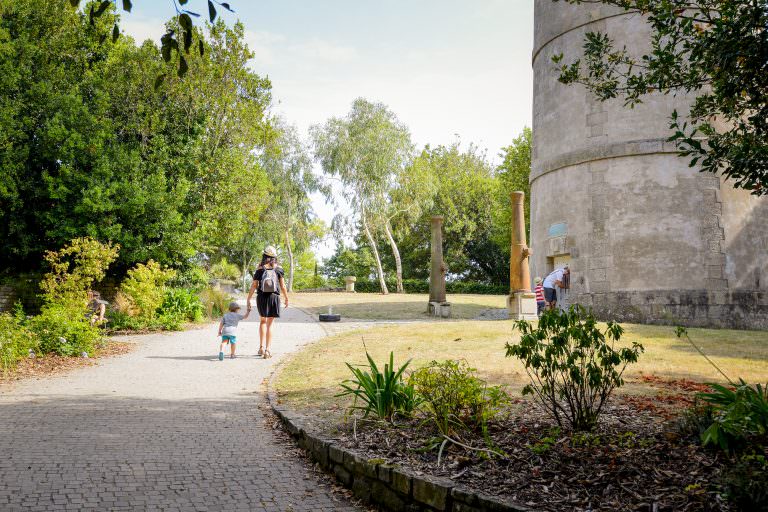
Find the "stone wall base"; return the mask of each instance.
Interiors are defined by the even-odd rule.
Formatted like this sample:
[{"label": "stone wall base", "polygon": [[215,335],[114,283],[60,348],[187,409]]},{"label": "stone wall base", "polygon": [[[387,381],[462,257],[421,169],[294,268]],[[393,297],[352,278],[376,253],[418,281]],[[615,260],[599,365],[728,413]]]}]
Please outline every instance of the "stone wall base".
[{"label": "stone wall base", "polygon": [[624,322],[669,325],[681,325],[691,327],[705,327],[762,330],[768,329],[768,291],[731,291],[661,290],[657,291],[610,292],[573,294],[571,301],[592,309],[598,319]]},{"label": "stone wall base", "polygon": [[368,459],[343,446],[336,440],[312,432],[306,417],[279,404],[273,383],[280,370],[276,370],[270,378],[267,393],[269,404],[295,442],[324,470],[334,475],[338,482],[350,489],[356,497],[366,502],[378,505],[381,510],[393,512],[531,512],[531,509],[521,504],[463,489],[454,480],[417,474],[382,459]]},{"label": "stone wall base", "polygon": [[515,320],[534,320],[538,319],[536,298],[534,293],[526,292],[516,292],[507,297],[507,305],[510,319]]},{"label": "stone wall base", "polygon": [[13,287],[4,285],[0,287],[0,312],[9,311],[11,310],[16,299],[16,293]]}]

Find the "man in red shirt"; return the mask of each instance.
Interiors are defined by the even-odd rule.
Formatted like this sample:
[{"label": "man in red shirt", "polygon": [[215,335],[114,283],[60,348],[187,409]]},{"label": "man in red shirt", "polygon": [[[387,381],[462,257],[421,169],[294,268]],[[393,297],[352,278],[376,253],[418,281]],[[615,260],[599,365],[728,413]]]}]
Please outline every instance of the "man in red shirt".
[{"label": "man in red shirt", "polygon": [[537,305],[537,316],[540,316],[543,310],[546,305],[543,288],[542,279],[541,277],[536,277],[534,281],[535,281],[535,293]]}]

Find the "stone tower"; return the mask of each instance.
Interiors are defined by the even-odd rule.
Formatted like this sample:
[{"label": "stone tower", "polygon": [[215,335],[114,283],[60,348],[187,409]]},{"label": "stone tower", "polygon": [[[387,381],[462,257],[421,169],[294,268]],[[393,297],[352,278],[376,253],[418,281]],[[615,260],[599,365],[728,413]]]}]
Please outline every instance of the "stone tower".
[{"label": "stone tower", "polygon": [[550,57],[562,52],[568,61],[580,55],[586,31],[604,31],[617,40],[617,45],[640,50],[648,46],[649,29],[644,20],[601,5],[574,6],[550,0],[535,0],[534,85],[533,129],[534,143],[531,180],[532,275],[546,275],[550,270],[568,263],[572,271],[567,301],[591,306],[599,315],[624,321],[768,329],[768,198],[757,199],[714,176],[689,168],[687,159],[677,156],[674,144],[665,141],[670,136],[669,117],[674,108],[684,114],[692,97],[665,95],[650,96],[632,110],[624,107],[621,100],[600,103],[584,87],[560,85]]}]

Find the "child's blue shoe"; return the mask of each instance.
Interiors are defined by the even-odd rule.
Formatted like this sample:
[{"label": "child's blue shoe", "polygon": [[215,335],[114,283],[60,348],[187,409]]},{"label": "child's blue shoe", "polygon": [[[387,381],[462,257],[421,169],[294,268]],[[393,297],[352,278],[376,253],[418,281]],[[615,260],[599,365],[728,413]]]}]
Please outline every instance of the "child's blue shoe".
[{"label": "child's blue shoe", "polygon": [[223,361],[224,357],[224,353],[223,352],[219,352],[218,359],[221,361]]}]

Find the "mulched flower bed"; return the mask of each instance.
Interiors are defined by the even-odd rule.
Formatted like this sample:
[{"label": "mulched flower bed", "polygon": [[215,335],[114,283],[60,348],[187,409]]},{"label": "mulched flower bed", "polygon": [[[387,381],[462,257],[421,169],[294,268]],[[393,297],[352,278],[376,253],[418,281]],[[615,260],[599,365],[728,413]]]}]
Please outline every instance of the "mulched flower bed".
[{"label": "mulched flower bed", "polygon": [[[490,425],[489,434],[496,449],[506,457],[488,457],[485,452],[470,450],[449,443],[445,446],[438,466],[438,448],[443,440],[430,422],[423,419],[401,420],[394,426],[358,421],[355,428],[346,428],[334,435],[341,443],[371,459],[381,459],[409,468],[417,473],[450,478],[460,486],[525,504],[537,510],[564,511],[618,510],[637,511],[699,511],[730,510],[719,494],[717,483],[725,457],[714,451],[704,449],[692,439],[683,437],[677,427],[676,415],[693,402],[693,393],[703,385],[687,381],[666,381],[651,376],[645,383],[657,389],[657,395],[648,397],[628,396],[615,398],[605,411],[595,432],[588,434],[572,434],[561,432],[551,420],[530,401],[518,400],[506,418]],[[487,448],[480,433],[462,435],[461,441],[476,448]]]},{"label": "mulched flower bed", "polygon": [[33,358],[22,358],[11,372],[4,373],[0,371],[0,385],[32,378],[42,378],[60,374],[79,368],[98,364],[99,360],[129,353],[138,346],[134,343],[110,341],[100,346],[96,354],[92,357],[87,358],[62,356],[50,354]]}]

